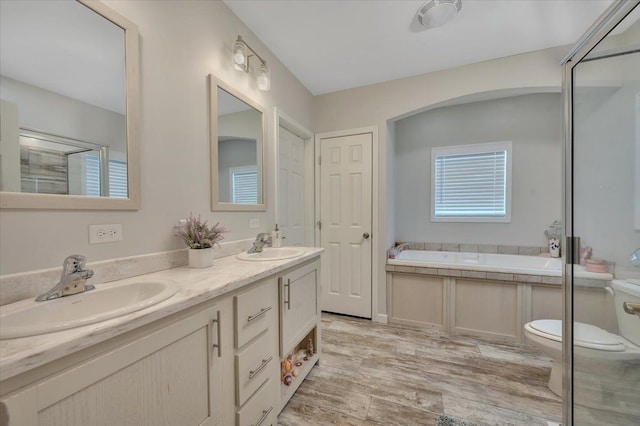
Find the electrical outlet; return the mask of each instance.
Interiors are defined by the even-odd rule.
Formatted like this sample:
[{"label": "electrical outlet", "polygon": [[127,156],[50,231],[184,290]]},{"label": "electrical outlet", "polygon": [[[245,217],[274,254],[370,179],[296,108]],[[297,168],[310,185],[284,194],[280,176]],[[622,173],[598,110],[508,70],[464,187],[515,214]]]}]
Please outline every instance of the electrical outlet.
[{"label": "electrical outlet", "polygon": [[121,224],[107,224],[103,225],[89,225],[89,244],[97,244],[114,242],[123,240],[123,233]]},{"label": "electrical outlet", "polygon": [[249,228],[251,229],[255,229],[259,228],[260,224],[259,223],[259,219],[257,218],[253,218],[249,219]]}]

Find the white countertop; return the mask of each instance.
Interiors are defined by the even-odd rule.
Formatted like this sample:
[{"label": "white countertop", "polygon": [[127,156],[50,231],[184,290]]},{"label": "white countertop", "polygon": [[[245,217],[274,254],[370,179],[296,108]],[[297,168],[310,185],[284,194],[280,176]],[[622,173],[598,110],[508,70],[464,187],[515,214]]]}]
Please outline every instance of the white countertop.
[{"label": "white countertop", "polygon": [[13,339],[0,340],[0,380],[5,380],[45,364],[173,314],[228,293],[249,284],[300,264],[319,256],[323,249],[319,248],[304,248],[304,254],[300,257],[280,261],[252,262],[239,260],[232,256],[215,259],[213,267],[201,269],[194,269],[186,267],[174,268],[99,285],[96,287],[145,280],[172,280],[180,285],[180,290],[172,297],[151,307],[115,318],[97,323],[52,333]]}]

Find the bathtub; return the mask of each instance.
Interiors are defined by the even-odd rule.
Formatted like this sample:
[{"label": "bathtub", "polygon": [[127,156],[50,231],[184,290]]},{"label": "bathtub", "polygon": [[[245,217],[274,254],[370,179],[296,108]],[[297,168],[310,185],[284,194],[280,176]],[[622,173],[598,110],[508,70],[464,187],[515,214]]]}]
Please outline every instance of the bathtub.
[{"label": "bathtub", "polygon": [[413,250],[405,250],[396,255],[396,259],[388,259],[388,264],[393,265],[421,267],[454,269],[522,274],[528,274],[560,277],[562,273],[562,259],[537,256],[515,255],[480,253],[452,252]]}]

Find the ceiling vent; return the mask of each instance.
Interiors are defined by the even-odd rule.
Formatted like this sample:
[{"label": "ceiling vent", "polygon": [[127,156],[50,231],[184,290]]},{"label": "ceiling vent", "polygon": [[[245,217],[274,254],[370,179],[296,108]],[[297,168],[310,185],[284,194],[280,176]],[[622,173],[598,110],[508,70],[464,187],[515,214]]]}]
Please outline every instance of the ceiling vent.
[{"label": "ceiling vent", "polygon": [[418,22],[426,28],[434,28],[443,25],[450,20],[461,10],[462,0],[430,0],[419,9],[417,15]]}]

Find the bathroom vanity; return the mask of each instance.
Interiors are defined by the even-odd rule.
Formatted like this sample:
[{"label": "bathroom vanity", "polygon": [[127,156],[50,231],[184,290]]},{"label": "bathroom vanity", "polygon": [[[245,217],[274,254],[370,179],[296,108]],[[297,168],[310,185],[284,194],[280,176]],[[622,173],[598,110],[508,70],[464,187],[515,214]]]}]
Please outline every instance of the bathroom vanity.
[{"label": "bathroom vanity", "polygon": [[[134,278],[137,280],[173,280],[182,287],[174,296],[154,306],[106,321],[49,334],[0,341],[0,424],[19,425],[63,424],[68,425],[106,424],[255,425],[275,425],[277,415],[320,357],[319,264],[320,249],[306,248],[303,255],[294,259],[265,262],[246,262],[232,256],[217,259],[213,267],[204,269],[175,268]],[[300,367],[294,382],[287,386],[281,382],[280,361],[293,351],[305,346],[311,338],[316,353]]]}]

